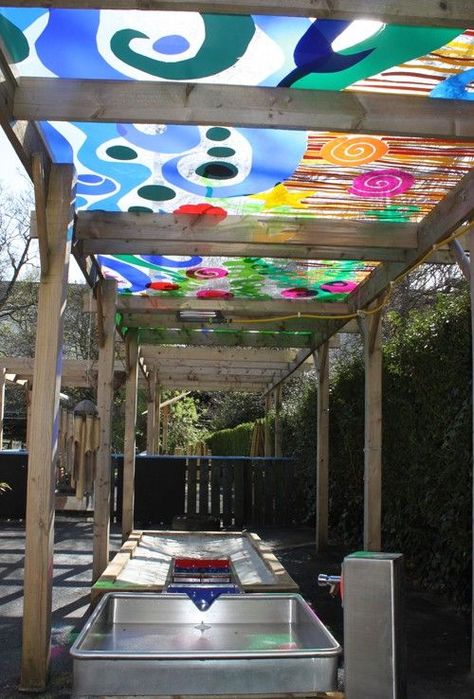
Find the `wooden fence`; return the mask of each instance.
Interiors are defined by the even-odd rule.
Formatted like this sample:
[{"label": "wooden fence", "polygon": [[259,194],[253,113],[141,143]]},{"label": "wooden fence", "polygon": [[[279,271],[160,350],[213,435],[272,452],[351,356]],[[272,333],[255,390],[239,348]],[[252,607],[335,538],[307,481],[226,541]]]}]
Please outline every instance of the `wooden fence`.
[{"label": "wooden fence", "polygon": [[221,520],[223,527],[236,527],[264,525],[286,525],[290,523],[291,515],[291,505],[290,501],[291,483],[294,473],[294,460],[285,458],[241,457],[188,457],[186,472],[186,514],[210,515]]}]

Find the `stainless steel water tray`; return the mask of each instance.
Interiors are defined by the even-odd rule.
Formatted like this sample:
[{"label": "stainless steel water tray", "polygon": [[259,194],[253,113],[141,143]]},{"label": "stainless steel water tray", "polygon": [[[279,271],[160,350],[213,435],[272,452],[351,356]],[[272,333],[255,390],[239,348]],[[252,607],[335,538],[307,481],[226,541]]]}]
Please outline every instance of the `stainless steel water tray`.
[{"label": "stainless steel water tray", "polygon": [[229,695],[295,692],[328,691],[335,689],[338,657],[342,649],[300,595],[265,593],[220,596],[205,613],[200,611],[187,596],[178,594],[112,593],[103,598],[84,627],[71,649],[74,669],[74,696],[143,696],[200,694]]}]

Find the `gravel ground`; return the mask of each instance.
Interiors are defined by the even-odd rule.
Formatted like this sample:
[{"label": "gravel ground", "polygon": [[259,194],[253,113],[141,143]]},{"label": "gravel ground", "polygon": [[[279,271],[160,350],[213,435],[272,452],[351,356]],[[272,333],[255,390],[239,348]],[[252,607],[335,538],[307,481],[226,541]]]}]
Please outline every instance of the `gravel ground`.
[{"label": "gravel ground", "polygon": [[[439,596],[407,590],[408,663],[408,699],[472,699],[474,692],[473,677],[468,673],[470,621],[460,616]],[[87,616],[91,575],[92,523],[79,520],[56,518],[56,531],[52,631],[52,656],[50,684],[42,697],[64,699],[71,696],[71,661],[68,650]],[[18,692],[20,661],[21,656],[24,529],[22,524],[0,523],[0,698],[5,699],[17,699],[26,695]],[[338,574],[343,556],[348,552],[333,547],[323,555],[314,553],[312,541],[313,534],[310,529],[268,530],[257,531],[264,541],[270,544],[292,577],[299,583],[302,593],[338,640],[343,644],[342,611],[339,602],[331,598],[325,589],[319,589],[314,581],[320,572]],[[111,553],[120,547],[120,533],[114,529],[111,536]],[[340,682],[343,689],[343,671],[341,667]]]}]

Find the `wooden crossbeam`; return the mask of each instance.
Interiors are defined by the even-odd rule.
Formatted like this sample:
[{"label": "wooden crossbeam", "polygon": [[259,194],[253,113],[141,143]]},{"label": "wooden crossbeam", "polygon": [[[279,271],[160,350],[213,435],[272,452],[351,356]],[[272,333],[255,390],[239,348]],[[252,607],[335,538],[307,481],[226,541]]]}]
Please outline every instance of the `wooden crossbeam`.
[{"label": "wooden crossbeam", "polygon": [[[142,353],[149,361],[155,360],[160,363],[168,359],[181,362],[192,360],[207,362],[241,363],[248,362],[260,363],[277,362],[290,363],[295,357],[296,351],[289,349],[273,349],[251,348],[235,349],[223,347],[206,348],[194,347],[178,347],[152,346],[142,343]],[[0,356],[0,368],[2,359]]]},{"label": "wooden crossbeam", "polygon": [[156,344],[206,346],[256,347],[287,347],[291,348],[310,347],[312,342],[312,335],[308,333],[282,333],[238,332],[186,331],[169,329],[163,330],[140,329],[138,334],[140,344]]},{"label": "wooden crossbeam", "polygon": [[[172,298],[119,295],[117,299],[117,312],[139,313],[174,312],[181,310],[221,311],[244,317],[257,315],[269,317],[273,315],[302,314],[343,315],[349,313],[349,308],[347,304],[339,302],[327,303],[310,301],[294,300],[265,300],[231,299],[227,300],[213,299],[198,299],[190,297]],[[86,313],[90,309],[87,301],[83,309]],[[92,302],[92,311],[95,311],[95,306]]]},{"label": "wooden crossbeam", "polygon": [[239,384],[229,383],[227,380],[223,381],[192,381],[188,379],[173,379],[172,381],[161,384],[162,389],[167,390],[178,390],[201,391],[211,392],[214,391],[233,391],[242,392],[261,393],[266,385],[262,383],[253,383]]},{"label": "wooden crossbeam", "polygon": [[230,215],[218,223],[213,216],[103,212],[94,211],[78,213],[75,232],[76,245],[84,255],[107,254],[157,254],[174,255],[181,254],[185,244],[188,254],[204,254],[210,256],[245,256],[275,258],[319,259],[353,259],[405,261],[407,249],[417,248],[416,224],[345,221],[262,215],[258,216],[242,216]]},{"label": "wooden crossbeam", "polygon": [[326,130],[368,134],[425,136],[461,140],[474,140],[474,123],[469,103],[462,100],[443,100],[423,99],[417,96],[378,94],[350,91],[325,91],[284,88],[142,81],[90,80],[21,77],[14,94],[13,115],[14,119],[33,120],[139,123],[158,123],[236,126],[244,127],[322,131]]},{"label": "wooden crossbeam", "polygon": [[234,14],[262,14],[313,17],[335,19],[377,19],[388,23],[411,24],[429,26],[466,27],[474,21],[472,3],[468,0],[450,0],[444,3],[436,0],[371,0],[296,0],[282,4],[281,0],[40,0],[2,0],[2,6],[39,7],[85,9],[146,10],[163,10]]}]

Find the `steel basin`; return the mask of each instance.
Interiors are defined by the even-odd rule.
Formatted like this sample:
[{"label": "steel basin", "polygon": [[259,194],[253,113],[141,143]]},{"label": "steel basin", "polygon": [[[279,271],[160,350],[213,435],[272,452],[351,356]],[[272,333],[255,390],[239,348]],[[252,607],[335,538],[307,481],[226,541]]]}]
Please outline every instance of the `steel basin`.
[{"label": "steel basin", "polygon": [[200,611],[187,596],[178,594],[110,593],[102,599],[71,648],[74,670],[74,696],[141,696],[201,694],[250,694],[321,691],[335,690],[338,658],[342,649],[300,595],[264,593],[220,596],[205,613]]}]

